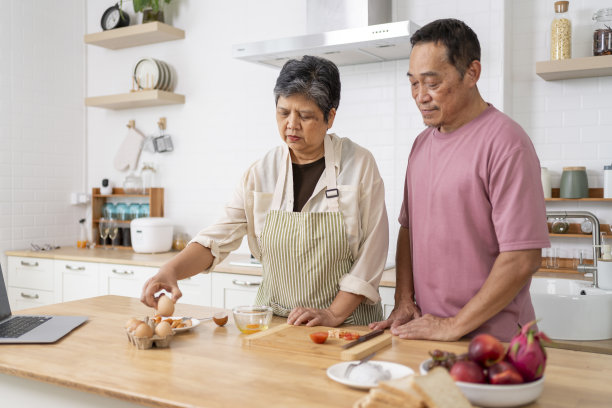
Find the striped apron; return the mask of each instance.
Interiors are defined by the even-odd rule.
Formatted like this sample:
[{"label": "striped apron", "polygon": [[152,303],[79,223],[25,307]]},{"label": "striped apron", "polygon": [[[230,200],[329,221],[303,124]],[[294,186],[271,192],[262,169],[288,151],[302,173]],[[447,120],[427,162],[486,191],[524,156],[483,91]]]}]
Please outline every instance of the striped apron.
[{"label": "striped apron", "polygon": [[[342,214],[339,210],[338,193],[334,163],[334,151],[331,139],[327,134],[324,138],[326,190],[329,212],[293,212],[293,202],[287,199],[287,207],[284,212],[281,208],[283,192],[290,164],[289,154],[277,181],[270,211],[266,214],[266,220],[259,238],[263,280],[258,290],[255,304],[271,306],[276,315],[287,317],[294,307],[303,307],[325,309],[329,307],[339,291],[339,282],[350,270],[354,262],[346,235]],[[365,325],[383,319],[381,304],[368,305],[362,302],[346,320],[345,324]]]}]

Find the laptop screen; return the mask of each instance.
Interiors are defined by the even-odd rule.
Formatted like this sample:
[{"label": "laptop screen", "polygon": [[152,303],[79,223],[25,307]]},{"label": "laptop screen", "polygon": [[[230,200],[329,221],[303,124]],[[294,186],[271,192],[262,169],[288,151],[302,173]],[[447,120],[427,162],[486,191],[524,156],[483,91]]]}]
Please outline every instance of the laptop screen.
[{"label": "laptop screen", "polygon": [[4,281],[1,265],[0,266],[0,322],[11,315],[11,311],[8,298],[7,290]]}]

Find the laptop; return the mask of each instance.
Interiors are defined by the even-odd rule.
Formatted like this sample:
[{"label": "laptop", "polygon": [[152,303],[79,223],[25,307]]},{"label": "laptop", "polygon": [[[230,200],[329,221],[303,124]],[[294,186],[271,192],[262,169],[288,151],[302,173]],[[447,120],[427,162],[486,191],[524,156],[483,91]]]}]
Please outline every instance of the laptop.
[{"label": "laptop", "polygon": [[0,343],[51,343],[55,342],[89,319],[84,316],[56,316],[34,315],[12,315],[10,307],[6,288],[0,265]]}]

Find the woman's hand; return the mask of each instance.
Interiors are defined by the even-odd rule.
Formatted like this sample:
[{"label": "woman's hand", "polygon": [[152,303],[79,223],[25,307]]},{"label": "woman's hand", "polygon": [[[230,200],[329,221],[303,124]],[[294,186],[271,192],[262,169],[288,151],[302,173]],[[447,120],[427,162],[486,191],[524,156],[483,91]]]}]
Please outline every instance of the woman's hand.
[{"label": "woman's hand", "polygon": [[297,307],[292,310],[289,315],[287,321],[288,324],[296,325],[317,326],[323,326],[334,327],[343,323],[344,319],[335,315],[328,309],[319,309],[313,308]]},{"label": "woman's hand", "polygon": [[147,280],[143,288],[140,301],[150,307],[157,309],[157,303],[158,299],[154,296],[159,291],[164,290],[172,294],[172,299],[174,303],[182,296],[182,294],[179,288],[177,279],[172,271],[166,268],[162,267],[157,274]]},{"label": "woman's hand", "polygon": [[404,304],[397,304],[394,308],[387,320],[370,323],[369,328],[373,330],[393,328],[403,325],[421,316],[420,310],[416,304],[411,302]]}]

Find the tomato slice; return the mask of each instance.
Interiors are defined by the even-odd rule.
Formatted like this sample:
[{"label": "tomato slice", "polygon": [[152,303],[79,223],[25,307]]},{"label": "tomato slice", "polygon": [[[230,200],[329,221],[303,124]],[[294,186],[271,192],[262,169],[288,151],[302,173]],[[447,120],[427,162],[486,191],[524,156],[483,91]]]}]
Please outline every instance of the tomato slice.
[{"label": "tomato slice", "polygon": [[314,332],[309,335],[311,340],[316,343],[318,344],[322,344],[323,343],[327,340],[328,336],[328,332]]}]

